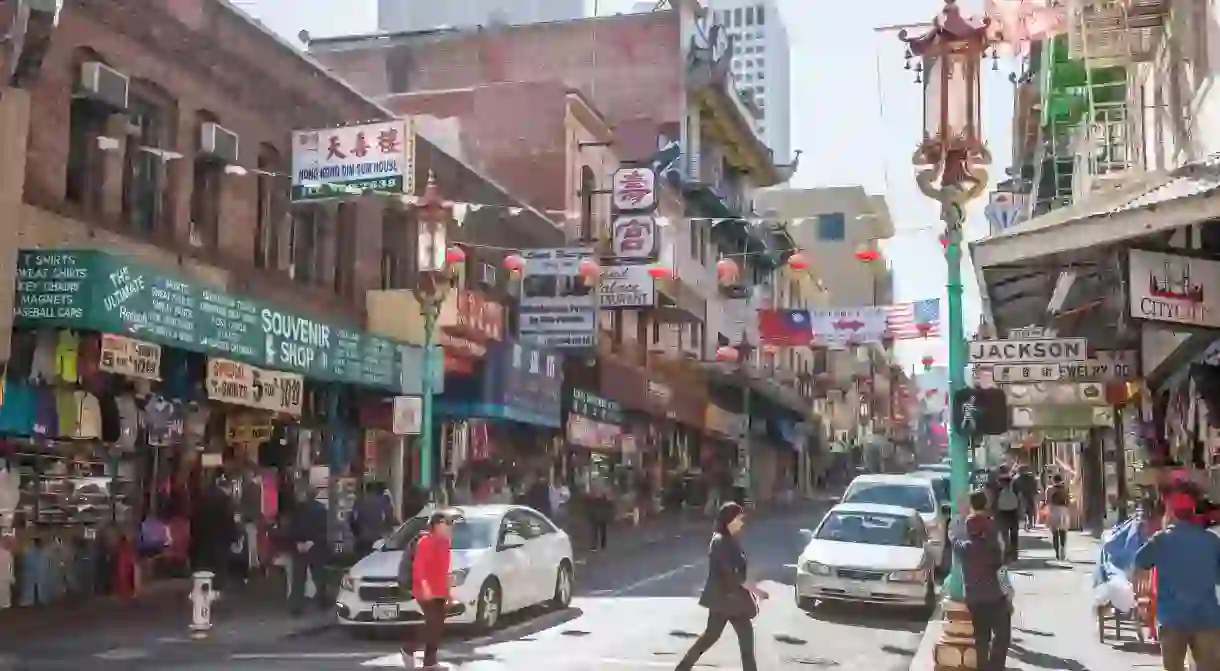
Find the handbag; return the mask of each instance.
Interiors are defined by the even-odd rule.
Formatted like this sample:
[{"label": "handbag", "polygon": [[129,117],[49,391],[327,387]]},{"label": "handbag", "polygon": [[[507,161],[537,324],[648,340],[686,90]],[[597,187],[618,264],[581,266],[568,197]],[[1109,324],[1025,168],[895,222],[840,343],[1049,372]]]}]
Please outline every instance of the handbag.
[{"label": "handbag", "polygon": [[756,594],[742,586],[735,601],[733,610],[735,615],[741,617],[745,617],[752,620],[758,616],[760,612],[760,603]]}]

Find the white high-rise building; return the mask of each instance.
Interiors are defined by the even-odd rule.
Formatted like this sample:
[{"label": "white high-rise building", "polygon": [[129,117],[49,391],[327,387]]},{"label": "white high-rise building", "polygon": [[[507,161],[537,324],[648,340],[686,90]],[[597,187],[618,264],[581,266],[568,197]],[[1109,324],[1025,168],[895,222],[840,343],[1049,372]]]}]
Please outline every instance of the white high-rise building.
[{"label": "white high-rise building", "polygon": [[479,25],[506,24],[521,24],[578,19],[586,16],[586,0],[378,0],[378,28],[382,31],[391,32],[425,30],[442,26],[450,26],[460,28]]},{"label": "white high-rise building", "polygon": [[710,0],[710,8],[715,11],[716,23],[721,24],[733,39],[733,74],[739,89],[753,94],[764,115],[758,126],[761,135],[772,150],[778,163],[787,163],[790,159],[790,55],[788,34],[777,6],[777,0]]}]

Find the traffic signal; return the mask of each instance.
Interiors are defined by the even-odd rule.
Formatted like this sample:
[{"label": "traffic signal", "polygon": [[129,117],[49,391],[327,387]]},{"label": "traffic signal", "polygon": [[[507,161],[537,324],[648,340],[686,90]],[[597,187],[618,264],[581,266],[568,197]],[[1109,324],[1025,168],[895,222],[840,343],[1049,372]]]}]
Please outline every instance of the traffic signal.
[{"label": "traffic signal", "polygon": [[966,388],[953,393],[951,419],[954,429],[966,436],[975,437],[985,435],[1002,435],[1009,429],[1009,414],[1005,392],[1000,389]]}]

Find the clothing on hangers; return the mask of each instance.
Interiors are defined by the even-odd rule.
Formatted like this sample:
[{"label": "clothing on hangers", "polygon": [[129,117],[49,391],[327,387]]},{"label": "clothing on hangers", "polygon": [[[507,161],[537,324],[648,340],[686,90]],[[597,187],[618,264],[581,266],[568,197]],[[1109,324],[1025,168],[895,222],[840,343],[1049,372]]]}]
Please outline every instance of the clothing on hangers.
[{"label": "clothing on hangers", "polygon": [[0,545],[0,610],[9,609],[12,605],[12,589],[15,582],[15,567],[12,553],[4,545]]},{"label": "clothing on hangers", "polygon": [[56,375],[63,383],[74,384],[78,381],[78,368],[77,363],[80,340],[76,333],[68,329],[60,330],[56,343],[55,354]]},{"label": "clothing on hangers", "polygon": [[51,601],[50,592],[51,569],[49,555],[41,545],[41,541],[35,540],[25,547],[22,551],[18,562],[22,579],[18,604],[24,607],[47,604]]},{"label": "clothing on hangers", "polygon": [[29,379],[32,384],[48,384],[54,381],[56,374],[56,349],[58,342],[57,332],[53,329],[41,329],[36,332],[34,352]]}]

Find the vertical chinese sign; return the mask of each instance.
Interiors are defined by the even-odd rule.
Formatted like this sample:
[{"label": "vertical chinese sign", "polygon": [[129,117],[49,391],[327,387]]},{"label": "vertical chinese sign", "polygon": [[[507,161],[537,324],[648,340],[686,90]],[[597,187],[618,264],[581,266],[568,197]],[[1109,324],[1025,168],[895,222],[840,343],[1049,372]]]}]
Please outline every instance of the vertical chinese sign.
[{"label": "vertical chinese sign", "polygon": [[299,131],[293,132],[291,197],[294,202],[358,195],[367,191],[390,193],[413,193],[414,129],[410,119],[401,119],[327,129]]}]

